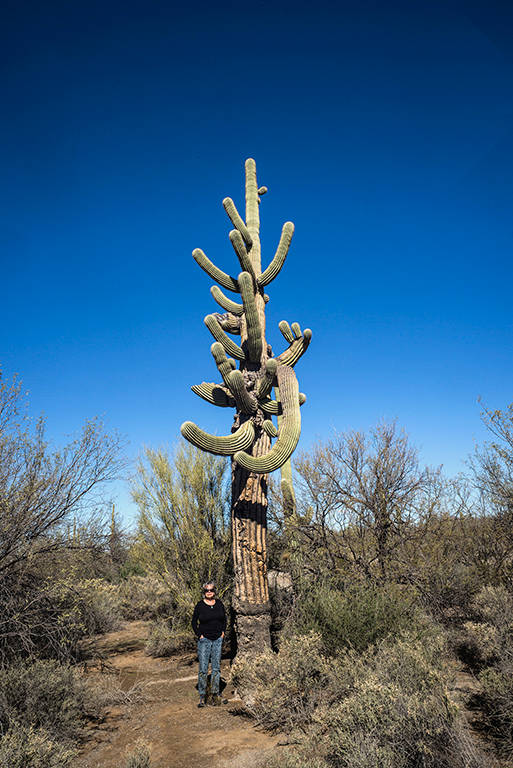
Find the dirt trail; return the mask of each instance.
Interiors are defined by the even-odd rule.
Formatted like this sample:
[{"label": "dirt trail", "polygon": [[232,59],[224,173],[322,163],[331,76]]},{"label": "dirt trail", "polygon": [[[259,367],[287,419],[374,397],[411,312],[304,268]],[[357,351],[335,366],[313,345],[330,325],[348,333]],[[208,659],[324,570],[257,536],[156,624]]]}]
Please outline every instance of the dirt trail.
[{"label": "dirt trail", "polygon": [[[129,622],[120,630],[101,637],[99,645],[118,676],[122,689],[127,690],[137,683],[143,686],[145,701],[112,707],[107,710],[104,722],[90,727],[80,755],[73,764],[74,768],[123,768],[126,760],[126,752],[131,750],[138,740],[143,740],[151,748],[152,768],[187,768],[200,765],[205,768],[250,768],[262,753],[275,749],[279,739],[257,729],[244,715],[229,685],[224,691],[224,697],[230,701],[220,707],[197,708],[198,695],[195,686],[197,675],[196,655],[190,654],[168,659],[156,659],[146,656],[143,649],[147,634],[147,624],[143,622]],[[221,679],[229,680],[229,660],[222,660]],[[93,671],[88,673],[92,682],[99,673]]]}]

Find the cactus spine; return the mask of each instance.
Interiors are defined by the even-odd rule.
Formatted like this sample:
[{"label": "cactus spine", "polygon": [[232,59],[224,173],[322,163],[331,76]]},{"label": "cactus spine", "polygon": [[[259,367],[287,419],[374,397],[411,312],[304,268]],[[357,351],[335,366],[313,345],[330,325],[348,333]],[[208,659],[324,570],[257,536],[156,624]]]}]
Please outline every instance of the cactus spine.
[{"label": "cactus spine", "polygon": [[[203,450],[232,457],[232,546],[235,576],[234,602],[238,652],[254,651],[269,643],[270,610],[267,576],[266,527],[268,473],[281,468],[287,495],[292,494],[290,458],[299,440],[301,424],[300,407],[307,397],[299,392],[294,367],[309,345],[312,333],[308,328],[302,332],[298,323],[280,322],[279,327],[289,347],[275,358],[266,340],[265,307],[270,298],[262,290],[277,277],[286,259],[295,226],[290,221],[284,224],[276,253],[267,268],[262,272],[261,260],[259,205],[268,188],[258,186],[254,159],[248,159],[245,164],[246,217],[244,221],[231,198],[224,198],[223,205],[234,228],[229,237],[243,271],[235,278],[222,271],[197,247],[192,255],[204,271],[225,289],[240,294],[242,304],[227,298],[217,285],[211,288],[212,296],[227,314],[208,314],[204,320],[215,339],[211,351],[222,379],[220,384],[204,382],[192,387],[193,391],[208,402],[223,407],[233,406],[236,410],[231,435],[220,437],[206,433],[190,421],[181,426],[182,436]],[[240,334],[240,346],[229,338],[225,332]],[[272,387],[276,387],[277,400],[270,398]],[[273,415],[279,417],[277,426],[270,420]],[[227,357],[227,352],[240,362],[237,370],[235,360]]]}]

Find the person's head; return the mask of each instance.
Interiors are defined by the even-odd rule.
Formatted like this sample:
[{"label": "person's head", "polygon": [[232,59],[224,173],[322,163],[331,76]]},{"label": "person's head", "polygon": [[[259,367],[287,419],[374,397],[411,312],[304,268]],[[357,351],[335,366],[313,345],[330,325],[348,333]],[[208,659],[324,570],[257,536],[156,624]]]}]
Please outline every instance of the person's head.
[{"label": "person's head", "polygon": [[203,585],[203,594],[205,598],[209,599],[213,599],[215,596],[216,590],[214,582],[208,581],[210,582],[205,582]]}]

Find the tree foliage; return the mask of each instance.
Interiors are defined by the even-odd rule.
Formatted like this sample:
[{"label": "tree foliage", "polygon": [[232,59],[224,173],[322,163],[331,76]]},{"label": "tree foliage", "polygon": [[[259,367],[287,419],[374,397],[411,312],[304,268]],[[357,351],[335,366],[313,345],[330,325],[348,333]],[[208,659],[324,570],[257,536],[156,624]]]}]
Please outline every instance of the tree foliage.
[{"label": "tree foliage", "polygon": [[133,489],[133,497],[139,508],[137,541],[134,547],[134,558],[149,571],[156,572],[169,588],[179,618],[187,616],[200,594],[202,583],[209,579],[215,580],[222,593],[228,586],[227,561],[229,556],[227,491],[225,481],[226,464],[224,460],[201,451],[185,443],[180,443],[171,456],[167,451],[147,449],[139,465],[136,483]]}]

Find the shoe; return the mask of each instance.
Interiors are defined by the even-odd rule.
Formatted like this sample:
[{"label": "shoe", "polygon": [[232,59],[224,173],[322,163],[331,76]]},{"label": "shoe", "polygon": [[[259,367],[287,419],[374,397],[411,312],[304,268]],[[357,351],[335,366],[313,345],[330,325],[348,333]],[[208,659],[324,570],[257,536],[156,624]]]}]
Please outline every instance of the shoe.
[{"label": "shoe", "polygon": [[214,695],[212,698],[212,705],[215,706],[219,706],[227,703],[227,699],[222,699],[220,695]]},{"label": "shoe", "polygon": [[200,699],[198,704],[198,708],[202,708],[206,706],[205,696],[200,696]]}]

